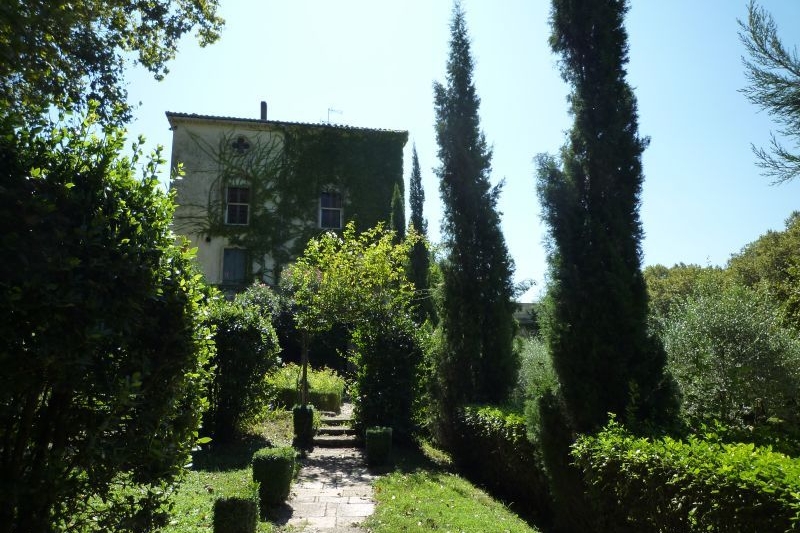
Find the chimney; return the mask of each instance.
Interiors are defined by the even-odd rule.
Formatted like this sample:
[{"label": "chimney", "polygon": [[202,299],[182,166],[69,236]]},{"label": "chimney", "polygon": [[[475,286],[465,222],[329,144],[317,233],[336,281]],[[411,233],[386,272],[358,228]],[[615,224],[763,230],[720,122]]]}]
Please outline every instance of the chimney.
[{"label": "chimney", "polygon": [[265,101],[261,101],[260,112],[261,110],[261,115],[260,119],[263,121],[267,121],[267,102]]}]

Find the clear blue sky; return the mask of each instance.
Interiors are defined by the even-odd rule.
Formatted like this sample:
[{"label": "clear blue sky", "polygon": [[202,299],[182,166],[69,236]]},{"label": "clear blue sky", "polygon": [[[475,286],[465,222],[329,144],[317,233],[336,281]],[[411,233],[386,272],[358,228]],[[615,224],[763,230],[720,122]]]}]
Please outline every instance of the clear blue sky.
[{"label": "clear blue sky", "polygon": [[[444,80],[452,5],[449,0],[409,0],[402,2],[366,0],[259,0],[221,0],[221,15],[228,21],[219,42],[203,50],[190,38],[183,42],[164,82],[155,82],[141,69],[129,72],[130,101],[141,103],[129,128],[131,135],[145,134],[149,145],[163,144],[169,154],[171,137],[164,111],[258,118],[260,100],[268,101],[270,120],[313,122],[330,121],[355,126],[408,130],[411,137],[406,149],[405,176],[408,181],[412,141],[419,153],[426,196],[425,212],[432,240],[438,241],[441,210],[438,190],[432,83]],[[737,92],[745,85],[736,20],[746,17],[746,0],[636,0],[627,16],[630,56],[628,79],[639,101],[640,132],[652,139],[644,158],[645,181],[640,212],[645,230],[644,265],[686,263],[724,265],[729,256],[770,229],[778,230],[792,211],[800,208],[800,182],[773,187],[759,174],[749,144],[766,145],[774,123]],[[481,125],[494,150],[492,181],[506,180],[499,206],[503,214],[503,227],[518,279],[532,278],[539,285],[523,299],[532,300],[545,284],[546,261],[532,159],[538,152],[557,152],[571,123],[565,99],[568,89],[557,72],[557,60],[547,45],[549,5],[545,0],[463,0],[475,61],[474,81],[481,100]],[[760,3],[773,14],[785,43],[800,46],[800,2],[793,0],[764,0]]]}]

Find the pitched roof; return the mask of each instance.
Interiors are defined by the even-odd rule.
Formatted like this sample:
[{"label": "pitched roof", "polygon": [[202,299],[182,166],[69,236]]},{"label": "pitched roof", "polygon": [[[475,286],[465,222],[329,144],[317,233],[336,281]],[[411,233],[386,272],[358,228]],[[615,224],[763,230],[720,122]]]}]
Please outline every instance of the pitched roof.
[{"label": "pitched roof", "polygon": [[397,134],[408,135],[408,132],[404,130],[396,130],[373,128],[358,127],[338,124],[320,123],[293,122],[231,117],[205,115],[190,113],[183,113],[166,111],[165,113],[171,125],[173,119],[186,119],[206,122],[210,122],[214,121],[219,122],[236,123],[252,125],[266,125],[296,127],[331,128],[343,130],[371,132],[390,133]]}]

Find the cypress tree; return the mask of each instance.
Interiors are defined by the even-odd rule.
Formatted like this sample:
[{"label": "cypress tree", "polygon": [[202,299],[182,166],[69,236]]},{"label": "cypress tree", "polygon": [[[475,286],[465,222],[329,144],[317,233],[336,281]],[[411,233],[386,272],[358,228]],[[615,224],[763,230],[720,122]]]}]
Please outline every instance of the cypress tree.
[{"label": "cypress tree", "polygon": [[443,342],[438,369],[445,409],[463,402],[499,402],[504,400],[516,378],[518,359],[511,346],[515,330],[513,318],[513,267],[500,226],[500,216],[495,207],[500,190],[490,186],[491,153],[479,124],[479,100],[472,78],[473,63],[464,14],[460,4],[455,3],[451,25],[450,55],[447,64],[446,86],[435,83],[436,134],[440,164],[437,170],[444,211],[442,234],[447,256],[442,265],[443,285],[440,314]]},{"label": "cypress tree", "polygon": [[405,239],[406,228],[405,217],[405,208],[403,195],[399,186],[395,184],[391,201],[390,225],[390,229],[395,232],[395,238],[398,243]]},{"label": "cypress tree", "polygon": [[537,188],[550,234],[550,290],[552,309],[548,339],[568,417],[578,432],[590,431],[605,423],[609,411],[632,422],[654,419],[670,405],[671,390],[664,382],[665,355],[662,346],[647,334],[647,293],[641,269],[642,227],[638,212],[643,178],[641,156],[649,141],[638,134],[636,98],[625,79],[628,47],[623,21],[628,5],[625,0],[553,0],[550,43],[553,51],[561,55],[561,75],[573,88],[568,99],[574,122],[559,162],[553,156],[539,155]]},{"label": "cypress tree", "polygon": [[[419,241],[413,246],[410,253],[409,278],[415,286],[417,297],[418,321],[422,322],[429,317],[433,317],[433,308],[429,294],[429,279],[430,257],[425,242]],[[427,225],[423,213],[424,200],[425,198],[416,146],[412,148],[412,170],[410,180],[410,192],[409,201],[411,213],[410,218],[410,225],[427,240]]]}]

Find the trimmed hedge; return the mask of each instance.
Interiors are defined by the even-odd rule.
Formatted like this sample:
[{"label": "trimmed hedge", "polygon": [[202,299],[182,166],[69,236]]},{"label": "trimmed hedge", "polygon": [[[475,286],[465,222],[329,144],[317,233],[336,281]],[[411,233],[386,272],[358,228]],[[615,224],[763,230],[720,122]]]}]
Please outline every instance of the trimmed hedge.
[{"label": "trimmed hedge", "polygon": [[[308,367],[309,401],[317,410],[324,411],[340,412],[343,399],[345,384],[344,379],[329,368],[313,369]],[[275,389],[275,404],[289,409],[296,404],[300,403],[300,383],[301,367],[293,363],[288,363],[269,376],[268,380]]]},{"label": "trimmed hedge", "polygon": [[365,441],[366,461],[368,465],[373,466],[384,465],[388,463],[391,452],[392,444],[392,427],[371,427],[366,429],[365,436]]},{"label": "trimmed hedge", "polygon": [[524,415],[515,411],[492,406],[468,406],[459,410],[456,419],[455,437],[456,441],[452,454],[461,471],[474,480],[486,485],[493,493],[514,502],[514,508],[531,514],[546,524],[552,517],[551,497],[547,477],[542,465],[541,450],[528,439]]},{"label": "trimmed hedge", "polygon": [[573,445],[572,454],[584,474],[590,497],[606,522],[602,531],[748,532],[784,532],[800,530],[800,460],[749,444],[728,444],[691,437],[685,442],[669,438],[649,439],[635,437],[613,420],[596,436],[583,436]]},{"label": "trimmed hedge", "polygon": [[[341,412],[342,398],[341,392],[332,392],[309,390],[308,402],[320,411],[328,411],[337,413]],[[300,394],[299,390],[291,388],[282,388],[277,390],[276,395],[276,405],[283,407],[290,407],[300,403]]]},{"label": "trimmed hedge", "polygon": [[295,450],[291,447],[280,447],[278,448],[263,448],[255,452],[252,461],[252,469],[253,481],[258,482],[260,486],[259,491],[262,513],[267,507],[279,505],[285,501],[288,497],[295,467]]},{"label": "trimmed hedge", "polygon": [[213,533],[256,533],[259,514],[259,490],[258,483],[247,481],[240,486],[221,495],[215,499],[213,507]]}]

